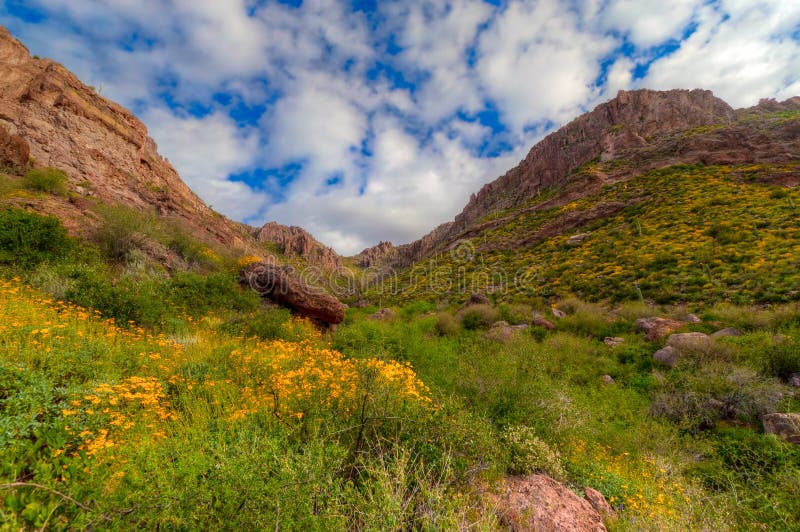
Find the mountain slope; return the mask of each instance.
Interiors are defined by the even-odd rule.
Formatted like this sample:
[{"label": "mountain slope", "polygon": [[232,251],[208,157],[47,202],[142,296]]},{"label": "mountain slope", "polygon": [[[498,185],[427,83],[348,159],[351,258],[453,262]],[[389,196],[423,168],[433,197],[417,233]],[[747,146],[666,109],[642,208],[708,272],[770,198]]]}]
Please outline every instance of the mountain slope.
[{"label": "mountain slope", "polygon": [[[458,241],[481,232],[486,218],[526,206],[535,209],[536,200],[543,194],[548,195],[554,205],[596,192],[602,185],[630,178],[652,169],[678,164],[780,163],[797,159],[800,149],[798,140],[800,126],[794,116],[800,105],[800,98],[794,98],[781,103],[767,100],[752,108],[735,111],[707,90],[680,90],[662,91],[641,90],[630,92],[622,91],[612,100],[577,118],[536,145],[519,165],[480,190],[453,221],[440,226],[419,240],[406,245],[392,246],[386,243],[364,250],[358,257],[362,264],[402,268],[448,248]],[[576,180],[573,172],[591,160],[608,163],[602,172],[584,173]]]},{"label": "mountain slope", "polygon": [[[148,135],[146,127],[131,112],[99,95],[94,89],[85,85],[59,63],[30,56],[29,50],[0,26],[0,169],[12,174],[22,175],[31,167],[53,167],[66,172],[69,194],[60,196],[32,195],[13,191],[2,198],[3,204],[56,215],[72,234],[88,238],[102,221],[98,219],[97,206],[120,205],[140,211],[154,213],[158,218],[176,223],[195,239],[235,254],[280,255],[298,256],[323,269],[335,269],[341,266],[341,258],[332,250],[324,246],[303,230],[270,223],[259,229],[234,222],[213,211],[186,185],[168,161],[159,155],[156,144]],[[155,260],[179,269],[182,261],[168,249],[153,250],[152,244],[147,250]],[[277,248],[265,248],[264,243],[276,244]]]},{"label": "mountain slope", "polygon": [[[396,248],[385,243],[362,254],[374,265],[399,268],[401,275],[388,277],[392,285],[380,286],[402,299],[438,296],[464,298],[476,291],[496,293],[498,298],[577,296],[589,299],[645,298],[663,302],[714,300],[767,302],[797,299],[800,288],[800,239],[795,225],[800,194],[800,97],[781,102],[766,100],[752,108],[733,111],[706,91],[628,92],[576,120],[535,147],[521,165],[484,188],[452,223],[439,228],[418,242]],[[666,122],[658,106],[677,112],[678,119]],[[596,131],[591,141],[575,132]],[[681,119],[696,110],[698,119]],[[597,126],[616,117],[624,121]],[[544,167],[541,173],[525,171]]]}]

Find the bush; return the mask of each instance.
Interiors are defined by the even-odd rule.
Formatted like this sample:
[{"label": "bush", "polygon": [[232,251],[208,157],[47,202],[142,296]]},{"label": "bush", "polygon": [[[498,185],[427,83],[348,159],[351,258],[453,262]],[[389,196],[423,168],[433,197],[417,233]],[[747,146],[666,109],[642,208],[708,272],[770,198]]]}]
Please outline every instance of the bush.
[{"label": "bush", "polygon": [[67,176],[61,169],[49,168],[41,168],[33,169],[27,172],[23,181],[25,188],[35,191],[39,191],[62,196],[67,195]]},{"label": "bush", "polygon": [[75,243],[68,235],[66,230],[56,218],[51,216],[44,216],[16,209],[5,209],[0,212],[0,263],[9,264],[25,268],[33,266],[45,261],[61,259],[75,248]]},{"label": "bush", "polygon": [[673,371],[670,375],[670,381],[657,392],[652,404],[651,413],[656,416],[663,416],[677,424],[680,428],[690,432],[711,429],[721,420],[736,420],[749,423],[758,423],[761,416],[776,410],[783,396],[783,389],[779,383],[762,378],[752,369],[708,362],[703,368],[688,370],[684,373]]},{"label": "bush", "polygon": [[437,320],[435,325],[435,329],[438,334],[442,336],[456,336],[460,330],[460,323],[453,315],[447,312],[440,312],[437,316]]},{"label": "bush", "polygon": [[253,290],[244,288],[238,283],[237,276],[231,273],[223,273],[203,275],[192,272],[175,273],[170,283],[170,299],[180,308],[193,315],[200,315],[212,310],[218,310],[222,309],[247,312],[256,310],[260,303],[260,296]]},{"label": "bush", "polygon": [[797,340],[792,339],[788,339],[781,342],[774,342],[766,349],[765,356],[766,372],[770,375],[786,380],[794,373],[800,373],[800,346]]},{"label": "bush", "polygon": [[539,472],[545,473],[556,479],[563,480],[566,476],[559,453],[553,449],[544,441],[537,437],[533,429],[523,425],[515,425],[507,428],[503,431],[502,438],[508,447],[509,457],[508,473],[521,475]]},{"label": "bush", "polygon": [[487,328],[500,319],[500,314],[493,306],[486,304],[479,304],[475,305],[471,305],[459,312],[458,316],[460,319],[463,327],[468,330],[473,330],[481,328]]},{"label": "bush", "polygon": [[131,258],[136,250],[140,248],[148,237],[154,237],[161,228],[152,214],[144,213],[130,208],[119,206],[103,206],[97,209],[102,219],[102,224],[95,232],[94,237],[105,257],[112,262],[121,263],[127,263]]},{"label": "bush", "polygon": [[522,304],[503,304],[498,307],[502,319],[510,324],[515,325],[519,324],[530,323],[533,313],[533,309],[530,305]]}]

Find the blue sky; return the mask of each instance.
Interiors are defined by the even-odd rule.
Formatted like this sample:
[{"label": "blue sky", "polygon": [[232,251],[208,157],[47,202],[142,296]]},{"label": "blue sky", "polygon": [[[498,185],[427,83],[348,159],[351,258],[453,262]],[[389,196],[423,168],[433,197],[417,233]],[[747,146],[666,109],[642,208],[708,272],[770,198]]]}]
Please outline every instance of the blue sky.
[{"label": "blue sky", "polygon": [[783,99],[800,93],[800,0],[571,0],[308,1],[292,0],[5,0],[0,9],[0,20],[36,54],[58,60],[108,97],[132,109],[147,124],[161,151],[176,167],[186,182],[211,206],[234,219],[257,225],[271,220],[302,226],[342,253],[351,254],[385,239],[400,244],[414,239],[457,214],[473,192],[517,164],[540,137],[626,88],[709,88],[735,107],[753,105],[762,97]]}]

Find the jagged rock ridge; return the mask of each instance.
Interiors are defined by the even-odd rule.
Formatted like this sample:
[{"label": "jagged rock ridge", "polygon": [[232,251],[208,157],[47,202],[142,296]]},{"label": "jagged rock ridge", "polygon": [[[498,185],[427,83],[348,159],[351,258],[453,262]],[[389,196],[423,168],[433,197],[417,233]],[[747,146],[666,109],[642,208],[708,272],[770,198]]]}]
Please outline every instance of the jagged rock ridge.
[{"label": "jagged rock ridge", "polygon": [[334,250],[320,243],[309,233],[300,227],[294,226],[285,226],[272,221],[253,231],[253,235],[258,242],[266,242],[276,244],[282,253],[288,256],[297,256],[305,259],[310,263],[326,270],[336,270],[343,267],[342,258]]}]

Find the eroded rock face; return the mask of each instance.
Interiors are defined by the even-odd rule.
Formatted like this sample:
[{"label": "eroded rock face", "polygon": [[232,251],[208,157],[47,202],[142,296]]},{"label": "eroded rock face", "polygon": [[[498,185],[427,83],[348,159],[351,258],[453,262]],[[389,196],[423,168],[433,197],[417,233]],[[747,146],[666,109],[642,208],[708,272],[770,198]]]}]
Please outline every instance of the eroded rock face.
[{"label": "eroded rock face", "polygon": [[546,475],[536,474],[527,476],[506,478],[504,491],[497,500],[498,513],[501,523],[513,531],[524,532],[532,531],[555,532],[598,532],[606,530],[601,516],[588,501],[580,498],[564,486]]},{"label": "eroded rock face", "polygon": [[282,252],[289,256],[298,256],[307,260],[312,264],[326,270],[335,271],[342,267],[342,258],[332,249],[320,243],[309,233],[300,227],[294,226],[286,226],[273,222],[269,222],[256,231],[254,236],[258,242],[270,242],[278,245]]},{"label": "eroded rock face", "polygon": [[344,320],[345,308],[341,302],[321,289],[309,286],[296,276],[291,268],[259,262],[250,265],[242,271],[241,281],[255,290],[263,297],[288,308],[299,315],[316,320],[327,325],[335,325],[340,323]]},{"label": "eroded rock face", "polygon": [[[198,237],[232,247],[247,249],[252,240],[239,226],[216,213],[191,191],[168,161],[160,156],[143,123],[129,111],[99,95],[95,90],[85,85],[61,65],[50,60],[33,58],[27,49],[0,26],[0,132],[0,152],[8,159],[9,149],[16,164],[27,163],[27,155],[20,139],[24,140],[36,165],[56,167],[66,172],[72,190],[108,203],[119,203],[133,208],[154,209],[160,214],[182,220]],[[81,209],[65,210],[58,217],[81,216]],[[67,227],[87,221],[64,220]]]}]

